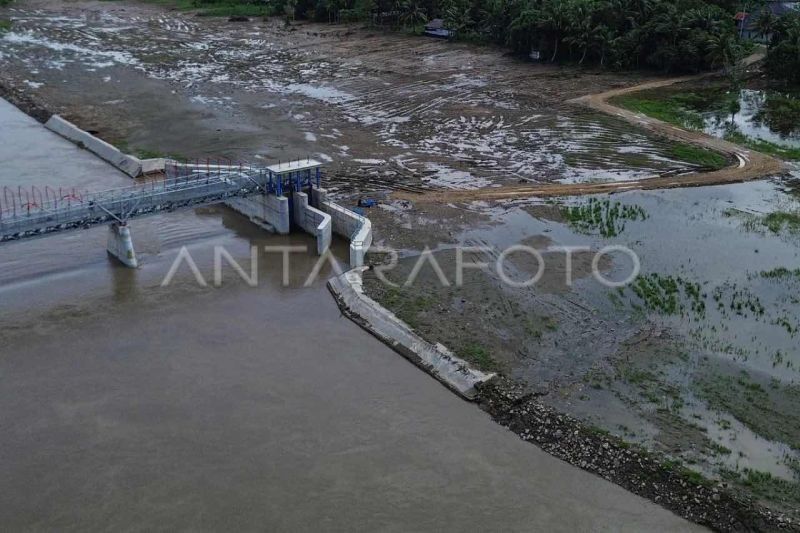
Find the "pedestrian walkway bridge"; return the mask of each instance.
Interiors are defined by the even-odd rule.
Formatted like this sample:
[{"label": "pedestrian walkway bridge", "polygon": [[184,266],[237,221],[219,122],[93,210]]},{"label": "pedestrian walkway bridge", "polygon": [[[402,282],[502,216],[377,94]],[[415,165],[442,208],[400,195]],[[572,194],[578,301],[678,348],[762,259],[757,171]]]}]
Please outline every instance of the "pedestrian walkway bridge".
[{"label": "pedestrian walkway bridge", "polygon": [[[296,161],[265,167],[257,167],[225,161],[211,160],[180,163],[167,160],[159,177],[149,177],[132,186],[93,193],[61,188],[4,188],[0,193],[0,244],[110,223],[109,252],[128,266],[137,266],[127,222],[132,219],[182,209],[223,202],[257,222],[279,233],[288,233],[291,221],[315,234],[318,228],[324,234],[318,235],[318,250],[321,254],[329,246],[331,229],[338,226],[353,243],[358,239],[368,247],[371,242],[371,227],[367,244],[363,230],[360,238],[357,234],[369,221],[352,212],[329,202],[320,186],[321,176],[321,163],[312,160]],[[315,208],[314,203],[325,204],[322,210]],[[304,191],[313,191],[311,200]],[[293,196],[292,205],[285,194]]]}]

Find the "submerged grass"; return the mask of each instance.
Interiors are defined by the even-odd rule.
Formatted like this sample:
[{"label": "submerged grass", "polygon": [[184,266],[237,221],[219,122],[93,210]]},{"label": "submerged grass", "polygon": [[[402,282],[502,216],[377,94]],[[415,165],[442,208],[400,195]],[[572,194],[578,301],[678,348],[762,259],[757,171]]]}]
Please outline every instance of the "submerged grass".
[{"label": "submerged grass", "polygon": [[630,286],[630,290],[640,299],[646,309],[666,315],[683,314],[689,310],[700,318],[705,315],[706,306],[705,302],[706,294],[702,292],[701,285],[678,276],[664,275],[656,273],[638,276]]},{"label": "submerged grass", "polygon": [[786,232],[794,235],[800,233],[800,211],[774,211],[765,215],[758,215],[734,209],[728,209],[723,212],[724,216],[738,218],[742,220],[743,227],[748,231],[758,232],[766,229],[776,235]]},{"label": "submerged grass", "polygon": [[625,228],[626,221],[644,220],[648,218],[646,211],[641,207],[636,205],[627,205],[607,200],[599,200],[591,197],[588,202],[581,205],[562,208],[561,213],[573,228],[583,233],[597,233],[606,238],[617,236],[623,232]]},{"label": "submerged grass", "polygon": [[782,386],[768,389],[744,375],[739,376],[725,375],[706,375],[695,380],[692,384],[692,390],[713,409],[728,413],[760,436],[769,440],[784,442],[793,448],[800,450],[800,415],[797,414],[800,407],[800,389],[796,386]]}]

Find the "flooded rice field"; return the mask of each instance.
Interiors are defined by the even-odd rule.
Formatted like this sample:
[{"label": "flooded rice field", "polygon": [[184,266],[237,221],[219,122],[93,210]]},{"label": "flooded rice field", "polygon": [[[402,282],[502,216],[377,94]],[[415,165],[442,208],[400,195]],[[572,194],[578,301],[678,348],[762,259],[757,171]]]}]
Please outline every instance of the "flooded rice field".
[{"label": "flooded rice field", "polygon": [[[473,261],[493,262],[499,250],[522,243],[540,250],[545,266],[543,278],[530,289],[512,288],[500,282],[493,268],[466,271],[463,286],[442,286],[431,269],[423,268],[413,286],[388,289],[368,276],[368,291],[430,337],[450,346],[477,365],[501,370],[527,384],[541,400],[609,432],[657,450],[712,477],[743,486],[753,494],[782,508],[797,508],[800,473],[800,213],[796,180],[788,179],[725,186],[625,193],[543,201],[514,201],[503,206],[474,203],[465,208],[472,214],[462,219],[447,215],[455,228],[434,254],[453,281],[455,244],[491,247],[493,255],[473,254]],[[641,264],[640,276],[626,288],[608,288],[591,276],[591,253],[611,244],[633,249]],[[620,281],[632,272],[632,262],[626,254],[613,251],[597,264],[607,278]],[[537,272],[537,263],[517,253],[504,262],[504,270],[525,280]],[[408,275],[424,243],[409,241],[392,280],[401,281]],[[572,256],[574,285],[566,286],[564,246],[588,247]],[[407,215],[404,222],[419,229],[434,224],[438,214]],[[411,237],[392,229],[388,241]]]},{"label": "flooded rice field", "polygon": [[7,82],[23,88],[58,112],[115,144],[146,155],[160,153],[189,157],[217,156],[272,161],[310,155],[332,162],[332,174],[340,178],[342,186],[353,183],[386,189],[408,184],[418,187],[474,188],[523,180],[577,182],[634,179],[665,172],[682,172],[694,167],[682,159],[672,143],[637,132],[624,123],[563,104],[568,98],[632,81],[606,74],[584,75],[549,66],[536,67],[487,49],[345,27],[301,24],[287,28],[279,21],[230,22],[166,12],[160,9],[103,2],[71,4],[31,2],[8,11],[13,26],[0,37],[0,64]]}]

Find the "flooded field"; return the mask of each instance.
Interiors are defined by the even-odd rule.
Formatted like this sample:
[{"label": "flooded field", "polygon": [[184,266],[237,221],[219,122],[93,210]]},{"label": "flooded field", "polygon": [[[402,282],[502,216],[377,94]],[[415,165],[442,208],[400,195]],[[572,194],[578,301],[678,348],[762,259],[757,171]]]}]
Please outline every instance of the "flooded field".
[{"label": "flooded field", "polygon": [[679,146],[631,129],[625,123],[563,104],[568,98],[636,80],[603,73],[579,75],[566,69],[530,65],[492,50],[341,26],[305,25],[286,27],[279,20],[234,23],[166,12],[158,8],[108,2],[71,4],[26,2],[24,6],[7,10],[12,27],[0,37],[0,64],[7,82],[23,88],[55,110],[119,146],[148,155],[161,153],[190,157],[221,156],[270,162],[311,155],[332,162],[332,172],[344,187],[349,183],[371,188],[424,187],[474,188],[523,180],[578,182],[633,179],[694,168],[698,163],[683,160]]},{"label": "flooded field", "polygon": [[[412,287],[389,288],[368,276],[369,291],[429,336],[486,368],[500,369],[523,382],[544,401],[599,428],[660,451],[714,478],[739,485],[782,508],[797,508],[800,485],[800,349],[800,202],[793,179],[714,187],[625,193],[587,198],[566,198],[544,202],[517,201],[502,207],[474,204],[465,208],[470,213],[435,254],[452,285],[444,287],[430,268],[423,268]],[[591,253],[582,251],[573,255],[573,287],[566,286],[564,246],[584,246],[593,252],[609,245],[624,245],[637,253],[642,272],[628,288],[607,288],[591,276]],[[500,282],[491,262],[504,248],[525,243],[541,251],[545,264],[544,277],[530,289],[511,288]],[[454,246],[490,246],[495,255],[472,254],[472,261],[489,261],[490,268],[466,272],[463,287],[454,286]],[[624,279],[632,270],[630,258],[616,251],[598,263],[601,272],[611,280]],[[504,262],[504,270],[527,280],[536,272],[536,263],[520,253]],[[389,279],[405,280],[418,257],[410,250]],[[404,242],[407,250],[421,249],[423,243]],[[436,213],[426,213],[427,224],[435,226]],[[408,215],[407,222],[418,228],[426,226]]]}]

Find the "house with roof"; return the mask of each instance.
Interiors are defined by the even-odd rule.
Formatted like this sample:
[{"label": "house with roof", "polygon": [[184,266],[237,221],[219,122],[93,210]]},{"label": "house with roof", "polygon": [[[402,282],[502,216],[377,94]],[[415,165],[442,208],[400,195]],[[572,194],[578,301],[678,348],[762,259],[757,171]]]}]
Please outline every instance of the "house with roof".
[{"label": "house with roof", "polygon": [[762,35],[756,26],[756,22],[762,9],[768,9],[778,18],[792,12],[800,11],[800,1],[771,1],[760,7],[756,7],[750,11],[741,11],[736,13],[734,17],[735,24],[741,38],[765,43],[772,39],[770,35]]}]

